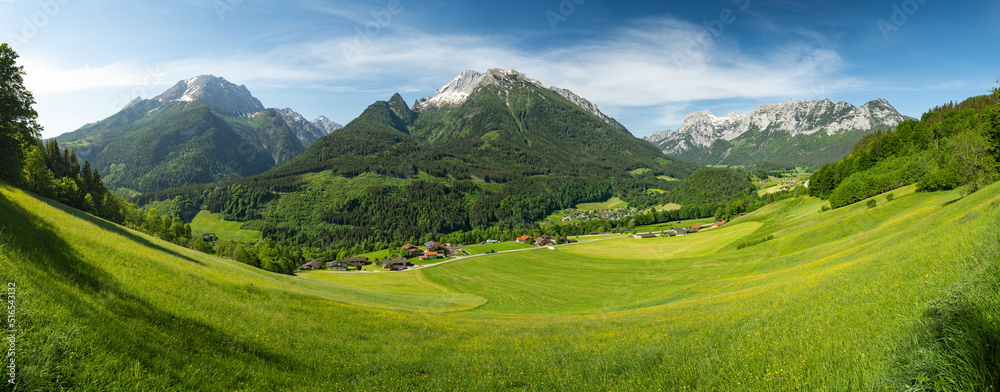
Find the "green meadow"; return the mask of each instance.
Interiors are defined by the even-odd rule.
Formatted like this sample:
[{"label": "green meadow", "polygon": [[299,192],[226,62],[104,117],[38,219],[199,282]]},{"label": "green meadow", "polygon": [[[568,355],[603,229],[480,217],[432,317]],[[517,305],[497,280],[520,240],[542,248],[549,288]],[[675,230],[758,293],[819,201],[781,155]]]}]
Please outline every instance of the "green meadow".
[{"label": "green meadow", "polygon": [[622,201],[619,197],[614,197],[605,202],[588,203],[578,204],[576,207],[577,210],[584,211],[595,211],[609,209],[616,209],[622,207],[627,207],[629,203]]},{"label": "green meadow", "polygon": [[[880,195],[875,209],[860,203],[820,214],[821,200],[804,197],[774,203],[716,229],[682,237],[646,239],[618,238],[533,250],[472,257],[414,271],[374,273],[309,272],[294,276],[279,275],[182,248],[0,185],[0,282],[17,282],[17,375],[22,390],[400,390],[623,391],[900,390],[914,381],[900,369],[920,368],[927,356],[923,338],[936,345],[940,336],[928,317],[928,303],[949,297],[956,287],[969,287],[969,296],[977,293],[975,276],[997,263],[999,184],[962,198],[962,192],[915,193],[912,187],[894,191],[893,202]],[[946,391],[956,373],[929,374]],[[736,245],[772,235],[775,239],[742,249]]]},{"label": "green meadow", "polygon": [[241,229],[242,222],[235,222],[225,221],[221,213],[214,214],[207,211],[201,211],[192,221],[191,226],[194,231],[202,233],[214,233],[218,238],[241,242],[247,241],[252,242],[263,239],[260,231]]}]

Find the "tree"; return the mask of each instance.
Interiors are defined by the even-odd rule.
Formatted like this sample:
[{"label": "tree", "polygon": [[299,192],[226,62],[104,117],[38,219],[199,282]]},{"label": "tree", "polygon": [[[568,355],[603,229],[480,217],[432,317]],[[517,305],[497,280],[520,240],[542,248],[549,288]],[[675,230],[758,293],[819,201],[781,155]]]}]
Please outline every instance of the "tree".
[{"label": "tree", "polygon": [[990,145],[986,138],[974,131],[968,131],[955,136],[950,141],[950,146],[954,151],[955,156],[960,165],[959,175],[969,181],[968,193],[974,193],[983,186],[991,183],[996,172],[997,162],[990,153]]},{"label": "tree", "polygon": [[52,198],[56,197],[55,190],[55,178],[53,173],[47,166],[41,152],[36,148],[30,148],[27,154],[24,170],[27,188],[31,191],[43,197]]},{"label": "tree", "polygon": [[24,86],[23,81],[24,70],[15,63],[19,55],[4,42],[0,47],[0,179],[13,183],[21,183],[26,148],[34,145],[40,135],[41,127],[36,123],[37,113],[32,107],[35,103],[33,96]]}]

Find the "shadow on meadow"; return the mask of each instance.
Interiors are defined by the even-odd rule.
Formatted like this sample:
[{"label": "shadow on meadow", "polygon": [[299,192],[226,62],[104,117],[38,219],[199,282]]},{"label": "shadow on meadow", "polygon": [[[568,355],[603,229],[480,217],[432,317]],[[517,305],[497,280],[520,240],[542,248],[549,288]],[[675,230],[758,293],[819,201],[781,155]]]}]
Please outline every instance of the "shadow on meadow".
[{"label": "shadow on meadow", "polygon": [[[18,321],[21,333],[19,390],[86,389],[97,381],[110,388],[121,387],[145,389],[180,385],[191,390],[204,388],[206,380],[216,383],[214,388],[235,389],[253,378],[252,367],[293,368],[300,366],[293,358],[273,353],[259,343],[227,334],[201,322],[166,311],[125,290],[113,276],[89,263],[45,221],[30,213],[0,193],[0,226],[5,234],[6,250],[15,266],[21,312]],[[110,231],[155,249],[164,249],[114,225],[75,211],[66,211]],[[96,374],[91,363],[86,374],[76,372],[85,361],[102,361]],[[164,250],[169,254],[194,262],[198,261]]]},{"label": "shadow on meadow", "polygon": [[118,225],[96,217],[81,211],[40,197],[35,198],[49,206],[80,219],[86,220],[102,229],[124,237],[144,247],[148,247],[187,261],[201,265],[204,265],[204,263],[148,240],[149,239]]}]

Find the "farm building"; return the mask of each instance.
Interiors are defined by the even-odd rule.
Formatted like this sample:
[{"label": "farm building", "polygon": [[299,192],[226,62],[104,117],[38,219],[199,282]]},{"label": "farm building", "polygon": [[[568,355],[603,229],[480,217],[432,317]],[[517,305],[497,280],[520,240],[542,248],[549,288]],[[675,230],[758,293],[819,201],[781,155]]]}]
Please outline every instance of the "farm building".
[{"label": "farm building", "polygon": [[651,233],[643,233],[641,234],[636,234],[632,237],[639,239],[651,238],[655,238],[656,236],[655,234]]},{"label": "farm building", "polygon": [[327,270],[342,271],[346,271],[350,268],[350,264],[345,261],[334,261],[327,264]]},{"label": "farm building", "polygon": [[400,258],[387,258],[382,260],[381,264],[382,268],[388,269],[393,271],[402,270],[406,269],[408,263],[406,259]]},{"label": "farm building", "polygon": [[368,261],[368,257],[359,256],[357,257],[348,257],[343,260],[343,262],[349,264],[347,265],[356,266],[364,266]]},{"label": "farm building", "polygon": [[316,270],[321,269],[322,265],[319,261],[315,260],[313,260],[309,262],[304,264],[300,267],[300,269],[305,270]]}]

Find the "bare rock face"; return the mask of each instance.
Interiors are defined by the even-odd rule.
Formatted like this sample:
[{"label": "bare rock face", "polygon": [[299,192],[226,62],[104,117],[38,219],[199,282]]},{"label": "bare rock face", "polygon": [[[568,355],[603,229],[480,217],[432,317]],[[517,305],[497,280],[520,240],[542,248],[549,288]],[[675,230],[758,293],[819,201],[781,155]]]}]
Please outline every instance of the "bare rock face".
[{"label": "bare rock face", "polygon": [[[413,110],[422,111],[456,107],[464,103],[475,90],[482,86],[491,85],[500,87],[502,92],[511,86],[520,83],[534,85],[541,88],[545,88],[540,82],[513,69],[490,69],[485,73],[469,70],[464,71],[449,83],[437,90],[435,96],[418,99],[413,106]],[[581,97],[569,90],[552,86],[548,88],[577,106],[591,113],[606,123],[613,124],[613,120],[601,112],[597,106],[586,99]]]},{"label": "bare rock face", "polygon": [[252,114],[265,110],[261,102],[251,94],[245,86],[234,84],[224,79],[210,75],[203,75],[190,79],[180,81],[167,91],[152,99],[161,103],[174,101],[191,102],[202,102],[218,113],[233,117],[247,117]]}]

